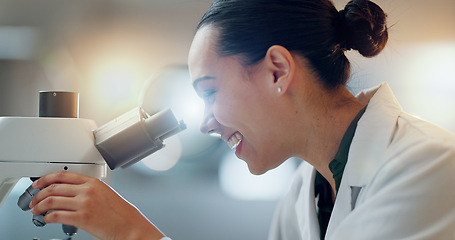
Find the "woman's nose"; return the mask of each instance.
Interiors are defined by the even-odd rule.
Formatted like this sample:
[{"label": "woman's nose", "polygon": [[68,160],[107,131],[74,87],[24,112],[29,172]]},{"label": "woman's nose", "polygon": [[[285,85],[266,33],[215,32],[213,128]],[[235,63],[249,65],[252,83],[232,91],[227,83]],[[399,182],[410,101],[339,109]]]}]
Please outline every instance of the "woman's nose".
[{"label": "woman's nose", "polygon": [[214,114],[207,114],[205,115],[200,127],[200,131],[205,134],[207,134],[218,133],[218,132],[220,128],[220,124],[215,118],[213,115]]}]

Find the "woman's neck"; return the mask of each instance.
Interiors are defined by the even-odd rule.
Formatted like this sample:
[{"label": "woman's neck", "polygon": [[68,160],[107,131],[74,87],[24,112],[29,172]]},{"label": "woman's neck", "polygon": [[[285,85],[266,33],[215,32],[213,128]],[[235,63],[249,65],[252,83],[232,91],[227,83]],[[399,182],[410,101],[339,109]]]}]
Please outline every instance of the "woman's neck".
[{"label": "woman's neck", "polygon": [[333,199],[335,199],[335,181],[332,173],[329,168],[329,164],[334,158],[337,152],[342,139],[348,127],[358,113],[364,106],[344,87],[340,87],[327,94],[327,90],[320,88],[313,88],[313,92],[311,97],[304,100],[305,106],[301,106],[302,111],[295,122],[303,124],[298,128],[302,130],[296,134],[295,149],[296,156],[306,161],[315,167],[315,168],[331,185],[333,192]]}]

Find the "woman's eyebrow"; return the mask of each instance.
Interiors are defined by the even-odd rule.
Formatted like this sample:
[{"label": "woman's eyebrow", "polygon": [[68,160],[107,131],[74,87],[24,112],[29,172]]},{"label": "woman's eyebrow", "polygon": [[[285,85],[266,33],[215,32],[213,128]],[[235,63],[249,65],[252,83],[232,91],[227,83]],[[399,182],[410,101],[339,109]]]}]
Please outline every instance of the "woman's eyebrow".
[{"label": "woman's eyebrow", "polygon": [[198,78],[193,81],[193,87],[197,92],[197,86],[200,81],[209,80],[215,79],[215,77],[208,76],[204,76],[199,78]]}]

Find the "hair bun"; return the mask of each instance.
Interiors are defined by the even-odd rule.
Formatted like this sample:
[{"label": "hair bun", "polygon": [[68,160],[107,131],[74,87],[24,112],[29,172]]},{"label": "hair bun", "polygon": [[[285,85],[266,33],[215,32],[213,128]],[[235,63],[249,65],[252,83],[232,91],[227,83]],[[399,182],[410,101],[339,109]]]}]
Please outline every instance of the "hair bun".
[{"label": "hair bun", "polygon": [[348,3],[344,9],[339,12],[340,22],[339,36],[341,48],[346,49],[353,49],[359,51],[359,53],[366,57],[371,57],[380,53],[386,45],[388,38],[388,29],[386,25],[386,18],[387,16],[381,8],[373,2],[365,0],[353,0]]}]

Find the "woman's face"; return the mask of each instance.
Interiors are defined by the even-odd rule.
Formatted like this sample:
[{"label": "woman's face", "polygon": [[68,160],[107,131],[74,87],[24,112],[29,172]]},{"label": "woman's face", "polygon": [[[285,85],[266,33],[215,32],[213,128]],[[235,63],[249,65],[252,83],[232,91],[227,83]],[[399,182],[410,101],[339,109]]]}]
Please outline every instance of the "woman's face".
[{"label": "woman's face", "polygon": [[189,54],[189,68],[195,90],[204,101],[205,107],[204,119],[201,125],[201,132],[209,134],[218,134],[231,148],[238,143],[235,151],[237,156],[247,162],[250,170],[253,174],[261,174],[279,165],[286,159],[282,152],[280,142],[280,133],[277,127],[281,124],[276,122],[276,118],[279,113],[276,110],[276,89],[270,89],[270,82],[274,81],[273,74],[269,74],[261,62],[252,67],[245,67],[237,56],[219,57],[216,51],[217,32],[213,27],[207,26],[200,29],[195,36]]}]

